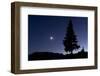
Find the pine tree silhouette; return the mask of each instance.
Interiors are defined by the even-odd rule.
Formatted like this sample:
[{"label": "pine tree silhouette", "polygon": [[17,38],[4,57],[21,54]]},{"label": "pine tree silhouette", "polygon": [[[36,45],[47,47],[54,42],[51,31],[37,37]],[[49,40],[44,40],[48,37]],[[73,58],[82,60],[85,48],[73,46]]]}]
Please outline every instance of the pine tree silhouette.
[{"label": "pine tree silhouette", "polygon": [[66,30],[67,33],[66,34],[64,38],[63,43],[65,48],[63,49],[67,52],[70,52],[72,55],[73,50],[79,49],[81,47],[76,43],[78,43],[75,33],[73,29],[73,27],[72,20],[69,20],[68,26]]},{"label": "pine tree silhouette", "polygon": [[85,52],[84,47],[83,47],[81,51],[81,52]]}]

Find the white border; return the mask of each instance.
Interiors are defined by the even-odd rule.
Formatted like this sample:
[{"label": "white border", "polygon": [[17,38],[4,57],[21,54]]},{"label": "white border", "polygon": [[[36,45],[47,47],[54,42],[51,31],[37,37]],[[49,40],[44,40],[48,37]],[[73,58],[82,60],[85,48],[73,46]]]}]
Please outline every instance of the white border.
[{"label": "white border", "polygon": [[[21,7],[20,10],[20,20],[21,18],[20,23],[20,48],[21,46],[20,51],[20,68],[21,70],[30,69],[35,69],[50,68],[56,68],[65,67],[86,66],[94,65],[94,11],[91,10],[91,11],[86,10],[66,9],[49,8],[33,7]],[[88,17],[88,59],[72,59],[56,60],[52,60],[36,61],[28,61],[28,14],[39,15],[50,15],[54,16],[52,15],[57,16],[71,16],[84,17]]]}]

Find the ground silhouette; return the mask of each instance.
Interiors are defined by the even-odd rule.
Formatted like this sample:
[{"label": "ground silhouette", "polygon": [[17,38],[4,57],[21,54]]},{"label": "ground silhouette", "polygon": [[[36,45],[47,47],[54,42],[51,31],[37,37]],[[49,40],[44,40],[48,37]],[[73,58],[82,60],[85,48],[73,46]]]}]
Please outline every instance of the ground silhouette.
[{"label": "ground silhouette", "polygon": [[75,59],[84,58],[88,58],[88,53],[84,51],[80,51],[82,52],[79,52],[75,54],[67,54],[65,55],[61,53],[57,53],[49,52],[35,52],[29,55],[28,58],[29,61],[36,60],[49,60],[62,59]]}]

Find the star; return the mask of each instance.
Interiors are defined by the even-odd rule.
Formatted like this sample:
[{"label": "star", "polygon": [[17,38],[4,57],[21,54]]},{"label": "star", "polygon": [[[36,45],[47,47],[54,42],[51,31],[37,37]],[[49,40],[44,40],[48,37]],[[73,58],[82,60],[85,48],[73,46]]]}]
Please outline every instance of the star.
[{"label": "star", "polygon": [[50,40],[54,40],[54,37],[52,36],[50,36]]}]

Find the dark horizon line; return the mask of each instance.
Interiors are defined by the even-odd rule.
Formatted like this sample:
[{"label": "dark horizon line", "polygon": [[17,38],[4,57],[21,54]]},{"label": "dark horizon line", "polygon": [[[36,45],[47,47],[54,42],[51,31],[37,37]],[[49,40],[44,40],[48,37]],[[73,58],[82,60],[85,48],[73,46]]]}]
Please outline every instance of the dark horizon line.
[{"label": "dark horizon line", "polygon": [[[31,53],[31,54],[27,54],[29,55],[33,54],[34,53],[52,53],[59,54],[63,54],[64,56],[64,53],[56,52],[50,52],[44,51],[40,52],[40,51],[35,52],[37,51]],[[83,51],[80,51],[77,53],[81,52]],[[85,51],[83,52],[87,52],[89,51]],[[76,52],[75,54],[77,54]]]}]

